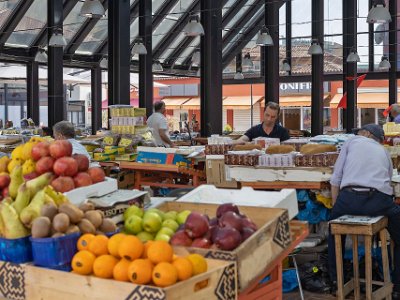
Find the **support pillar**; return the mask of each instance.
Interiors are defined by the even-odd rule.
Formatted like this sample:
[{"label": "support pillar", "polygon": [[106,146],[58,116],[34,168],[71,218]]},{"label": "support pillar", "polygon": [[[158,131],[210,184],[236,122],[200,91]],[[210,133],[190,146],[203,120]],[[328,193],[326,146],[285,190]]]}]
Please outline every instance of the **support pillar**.
[{"label": "support pillar", "polygon": [[102,72],[100,66],[97,66],[91,69],[91,110],[92,108],[91,114],[91,118],[92,134],[95,135],[97,131],[102,127]]},{"label": "support pillar", "polygon": [[397,57],[398,53],[398,44],[397,46],[398,38],[398,25],[397,21],[398,1],[392,1],[389,1],[389,10],[392,17],[392,22],[389,23],[389,60],[391,64],[391,67],[389,71],[389,105],[393,104],[398,102],[398,96],[397,89],[398,91],[397,80],[397,65],[398,61]]},{"label": "support pillar", "polygon": [[40,125],[40,115],[39,111],[40,105],[39,80],[39,66],[37,62],[29,62],[27,65],[27,117],[32,119],[36,125]]}]

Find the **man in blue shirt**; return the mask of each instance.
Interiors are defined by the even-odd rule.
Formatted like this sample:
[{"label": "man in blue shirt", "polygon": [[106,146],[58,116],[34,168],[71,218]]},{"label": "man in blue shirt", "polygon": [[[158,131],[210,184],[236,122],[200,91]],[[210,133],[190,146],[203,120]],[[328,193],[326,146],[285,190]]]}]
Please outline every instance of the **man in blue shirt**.
[{"label": "man in blue shirt", "polygon": [[[333,220],[345,215],[386,216],[388,219],[388,230],[392,239],[395,243],[394,256],[394,263],[395,267],[392,276],[392,281],[394,285],[393,292],[393,299],[400,299],[400,207],[393,202],[393,189],[391,185],[391,180],[393,173],[392,161],[388,153],[381,144],[384,139],[384,132],[382,128],[375,124],[366,124],[358,131],[357,135],[348,139],[343,145],[339,156],[334,168],[334,172],[331,178],[332,200],[334,205],[332,209],[330,219]],[[332,281],[336,281],[336,263],[334,237],[330,234],[328,240],[329,268]],[[342,240],[343,250],[345,241],[344,236]]]},{"label": "man in blue shirt", "polygon": [[288,130],[280,125],[279,124],[279,118],[280,108],[278,104],[274,102],[268,102],[265,107],[263,121],[262,123],[252,127],[246,131],[244,135],[234,142],[237,143],[242,143],[249,142],[258,137],[275,138],[279,138],[281,142],[282,142],[290,138]]}]

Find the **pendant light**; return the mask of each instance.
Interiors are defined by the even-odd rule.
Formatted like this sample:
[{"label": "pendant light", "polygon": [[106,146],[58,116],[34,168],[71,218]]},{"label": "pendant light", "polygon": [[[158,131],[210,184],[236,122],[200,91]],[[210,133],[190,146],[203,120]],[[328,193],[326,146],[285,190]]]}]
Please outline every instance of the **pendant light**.
[{"label": "pendant light", "polygon": [[48,57],[44,49],[40,48],[36,54],[34,60],[36,62],[43,63],[47,63],[48,61]]},{"label": "pendant light", "polygon": [[106,69],[108,68],[108,59],[107,57],[103,57],[101,61],[100,62],[100,67]]},{"label": "pendant light", "polygon": [[[388,9],[387,8],[384,0],[375,0],[373,6],[369,12],[366,21],[368,23],[388,23],[392,21],[392,18]],[[398,1],[396,0],[391,0],[394,1]]]},{"label": "pendant light", "polygon": [[384,55],[385,56],[382,56],[381,62],[379,64],[378,68],[381,70],[386,71],[384,70],[389,70],[391,68],[391,64],[388,59],[388,57]]},{"label": "pendant light", "polygon": [[251,59],[249,51],[244,57],[242,63],[242,68],[248,70],[252,70],[254,66],[254,65]]},{"label": "pendant light", "polygon": [[142,38],[137,38],[132,49],[132,55],[138,54],[139,55],[145,55],[147,54],[147,50],[143,43],[143,42]]},{"label": "pendant light", "polygon": [[98,0],[86,0],[81,8],[80,15],[84,17],[91,18],[102,18],[106,16],[104,7],[100,1]]},{"label": "pendant light", "polygon": [[283,59],[281,67],[281,71],[289,72],[291,71],[291,67],[287,59]]},{"label": "pendant light", "polygon": [[256,45],[261,46],[273,46],[273,41],[268,29],[264,25],[262,29],[261,29],[259,33],[256,41]]},{"label": "pendant light", "polygon": [[155,72],[162,72],[163,70],[163,68],[161,64],[157,59],[156,62],[155,60],[152,66],[152,71]]},{"label": "pendant light", "polygon": [[318,41],[318,40],[313,39],[311,45],[309,48],[308,53],[310,55],[322,55],[323,53],[322,47],[320,45]]},{"label": "pendant light", "polygon": [[63,35],[62,30],[58,29],[60,30],[56,30],[52,35],[49,41],[48,46],[53,47],[64,47],[68,44],[67,43]]},{"label": "pendant light", "polygon": [[352,48],[348,56],[347,57],[346,61],[349,63],[360,62],[360,58],[355,48]]},{"label": "pendant light", "polygon": [[244,76],[242,72],[241,71],[237,71],[234,76],[234,80],[244,80]]},{"label": "pendant light", "polygon": [[201,61],[201,57],[200,52],[201,51],[197,50],[193,53],[191,61],[193,66],[199,66]]},{"label": "pendant light", "polygon": [[186,24],[183,30],[184,34],[187,36],[195,37],[197,36],[201,36],[205,34],[204,29],[202,25],[199,20],[199,16],[195,15],[191,15],[190,18],[189,22]]}]

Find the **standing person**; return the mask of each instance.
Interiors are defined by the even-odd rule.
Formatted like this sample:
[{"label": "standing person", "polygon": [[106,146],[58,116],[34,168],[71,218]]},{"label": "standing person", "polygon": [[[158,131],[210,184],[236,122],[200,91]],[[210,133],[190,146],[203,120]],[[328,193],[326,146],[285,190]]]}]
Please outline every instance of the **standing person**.
[{"label": "standing person", "polygon": [[57,140],[68,140],[72,145],[72,154],[81,154],[86,155],[90,162],[90,158],[89,154],[84,146],[78,142],[75,138],[75,130],[74,126],[71,122],[65,121],[60,121],[53,126],[53,130],[54,138]]},{"label": "standing person", "polygon": [[279,124],[279,120],[280,108],[278,104],[274,102],[268,102],[265,107],[263,118],[263,123],[259,124],[248,129],[244,135],[234,142],[237,143],[242,143],[249,142],[258,137],[277,138],[282,142],[290,138],[288,130]]},{"label": "standing person", "polygon": [[390,114],[393,119],[393,123],[394,121],[397,125],[398,124],[400,123],[400,105],[396,104],[392,104],[390,110]]},{"label": "standing person", "polygon": [[168,123],[166,117],[164,116],[165,110],[165,104],[163,101],[159,101],[154,104],[154,113],[148,118],[147,123],[148,127],[151,128],[155,141],[157,146],[174,147],[174,143],[170,140],[169,133]]},{"label": "standing person", "polygon": [[[382,128],[375,124],[366,124],[358,131],[357,135],[348,139],[343,145],[339,156],[334,168],[334,172],[331,178],[332,200],[334,205],[332,209],[330,219],[332,220],[345,215],[386,216],[388,219],[388,230],[395,244],[394,255],[394,270],[392,274],[392,281],[394,285],[393,292],[393,299],[400,299],[400,207],[393,202],[393,189],[391,185],[391,180],[393,173],[392,161],[388,153],[381,144],[384,139],[384,132]],[[334,237],[331,233],[328,238],[329,268],[331,280],[336,282],[336,263]],[[345,236],[343,236],[342,243],[344,251]]]}]

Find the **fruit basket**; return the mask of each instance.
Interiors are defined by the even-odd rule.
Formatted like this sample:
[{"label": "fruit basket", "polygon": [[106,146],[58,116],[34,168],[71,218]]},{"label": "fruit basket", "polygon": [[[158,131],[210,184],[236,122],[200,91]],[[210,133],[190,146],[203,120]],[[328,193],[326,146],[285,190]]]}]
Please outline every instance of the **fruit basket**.
[{"label": "fruit basket", "polygon": [[[288,212],[284,209],[259,207],[239,206],[240,212],[250,218],[257,226],[258,230],[239,246],[235,250],[227,251],[216,249],[210,249],[187,247],[188,252],[200,254],[207,258],[236,262],[238,270],[238,283],[239,291],[243,290],[256,278],[264,273],[267,266],[287,248],[291,241]],[[198,203],[178,202],[165,202],[160,205],[157,208],[164,212],[171,211],[182,211],[187,210],[207,215],[211,217],[215,216],[219,205],[213,204]]]}]

